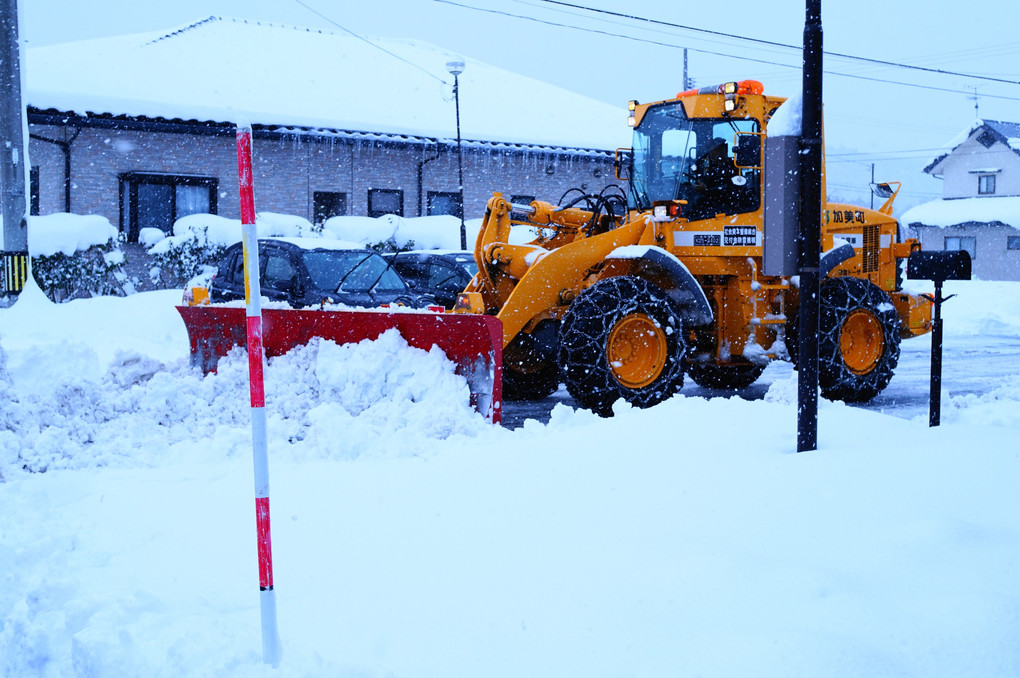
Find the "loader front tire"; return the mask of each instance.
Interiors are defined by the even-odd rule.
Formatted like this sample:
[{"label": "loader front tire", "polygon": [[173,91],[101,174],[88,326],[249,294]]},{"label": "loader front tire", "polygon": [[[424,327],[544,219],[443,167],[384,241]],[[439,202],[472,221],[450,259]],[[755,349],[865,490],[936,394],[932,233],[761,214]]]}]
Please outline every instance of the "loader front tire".
[{"label": "loader front tire", "polygon": [[887,293],[866,279],[846,277],[824,279],[820,288],[819,327],[819,384],[824,398],[849,402],[863,402],[872,399],[889,385],[900,354],[899,317]]},{"label": "loader front tire", "polygon": [[686,350],[681,316],[662,290],[646,280],[631,276],[607,278],[586,290],[573,301],[563,319],[560,332],[559,365],[567,390],[578,404],[605,417],[612,416],[612,404],[620,397],[638,407],[645,408],[660,403],[680,391],[683,385],[683,357]]}]

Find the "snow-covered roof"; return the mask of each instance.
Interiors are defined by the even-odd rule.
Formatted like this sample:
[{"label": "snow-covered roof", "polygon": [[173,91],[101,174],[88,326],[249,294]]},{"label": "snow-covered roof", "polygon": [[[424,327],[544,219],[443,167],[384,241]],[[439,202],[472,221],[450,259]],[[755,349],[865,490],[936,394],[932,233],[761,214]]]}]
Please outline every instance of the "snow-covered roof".
[{"label": "snow-covered roof", "polygon": [[1020,156],[1020,123],[976,119],[969,128],[959,134],[946,145],[945,149],[924,168],[924,172],[937,176],[941,175],[938,168],[942,161],[956,151],[960,146],[979,132],[990,134],[993,141],[1004,143]]},{"label": "snow-covered roof", "polygon": [[256,21],[212,16],[172,30],[66,43],[29,49],[25,56],[25,103],[35,109],[134,117],[245,123],[283,127],[337,129],[359,133],[452,139],[456,137],[456,118],[451,76],[446,70],[446,62],[462,58],[467,64],[459,78],[461,133],[464,140],[587,149],[613,149],[630,144],[624,109],[467,58],[425,42],[373,38],[368,41],[348,35]]},{"label": "snow-covered roof", "polygon": [[918,225],[944,227],[972,223],[999,223],[1020,229],[1020,197],[1008,196],[1006,197],[980,197],[956,199],[942,199],[921,204],[908,210],[900,216],[900,222],[908,227]]}]

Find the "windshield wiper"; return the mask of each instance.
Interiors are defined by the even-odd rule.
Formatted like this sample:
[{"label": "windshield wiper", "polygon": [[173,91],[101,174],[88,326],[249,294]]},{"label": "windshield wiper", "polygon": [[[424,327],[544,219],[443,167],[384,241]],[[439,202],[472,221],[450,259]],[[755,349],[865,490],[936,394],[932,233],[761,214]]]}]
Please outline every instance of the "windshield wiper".
[{"label": "windshield wiper", "polygon": [[394,254],[394,256],[387,259],[387,264],[384,268],[368,288],[371,292],[379,282],[383,276],[392,266],[395,259],[396,255],[410,250],[410,248],[406,246],[397,250]]},{"label": "windshield wiper", "polygon": [[335,290],[336,292],[340,292],[343,285],[347,278],[353,273],[366,261],[371,257],[373,253],[369,253],[368,255],[364,257],[348,270],[342,277],[338,283]]}]

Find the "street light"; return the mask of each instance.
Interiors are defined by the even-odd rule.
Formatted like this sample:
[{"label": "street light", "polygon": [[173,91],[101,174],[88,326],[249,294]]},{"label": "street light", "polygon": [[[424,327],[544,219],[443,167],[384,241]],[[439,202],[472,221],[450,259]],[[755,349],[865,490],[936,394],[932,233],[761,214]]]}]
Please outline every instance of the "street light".
[{"label": "street light", "polygon": [[459,105],[459,75],[464,71],[465,63],[459,59],[446,64],[448,72],[455,76],[453,91],[455,100],[456,116],[459,193],[461,202],[460,207],[460,244],[461,250],[467,250],[466,229],[464,217],[465,206],[461,139]]}]

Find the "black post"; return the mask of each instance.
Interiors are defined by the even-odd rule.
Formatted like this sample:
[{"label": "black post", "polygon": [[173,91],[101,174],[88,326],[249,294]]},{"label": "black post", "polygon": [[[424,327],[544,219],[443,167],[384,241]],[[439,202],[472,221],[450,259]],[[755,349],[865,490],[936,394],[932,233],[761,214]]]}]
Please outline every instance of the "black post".
[{"label": "black post", "polygon": [[821,0],[807,0],[803,55],[803,102],[800,173],[801,177],[801,189],[799,253],[799,296],[798,423],[797,452],[817,449],[818,370],[819,266],[821,244],[820,223],[822,201],[821,186],[822,164],[822,45]]},{"label": "black post", "polygon": [[932,332],[930,395],[929,427],[935,427],[940,425],[942,364],[943,332],[941,314],[941,304],[944,300],[942,296],[942,280],[935,279],[935,292],[933,300],[934,312]]},{"label": "black post", "polygon": [[465,210],[464,187],[463,174],[462,150],[460,124],[459,103],[459,77],[457,73],[454,73],[455,82],[454,85],[454,91],[456,112],[457,149],[458,157],[458,170],[459,190],[461,202],[460,209],[460,247],[462,251],[467,249],[465,217]]},{"label": "black post", "polygon": [[942,296],[943,283],[947,280],[971,280],[971,259],[969,253],[963,250],[937,251],[917,251],[911,252],[907,261],[907,279],[933,280],[935,288],[934,296],[924,295],[933,305],[931,364],[929,426],[938,426],[940,422],[942,370],[943,322],[941,316],[941,304],[956,295]]}]

